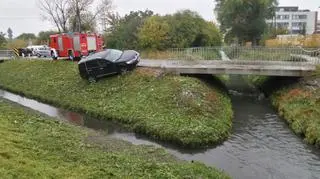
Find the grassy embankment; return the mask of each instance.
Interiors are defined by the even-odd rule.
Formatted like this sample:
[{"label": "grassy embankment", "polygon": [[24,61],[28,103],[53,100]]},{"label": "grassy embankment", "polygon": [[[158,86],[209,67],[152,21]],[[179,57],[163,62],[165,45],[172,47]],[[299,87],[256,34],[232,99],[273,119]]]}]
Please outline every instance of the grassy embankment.
[{"label": "grassy embankment", "polygon": [[1,178],[103,178],[229,178],[226,174],[213,168],[204,165],[199,163],[190,163],[179,161],[169,155],[162,149],[156,149],[152,147],[142,146],[135,146],[125,142],[108,138],[98,133],[68,124],[59,122],[50,118],[28,111],[20,106],[14,105],[0,99],[0,174]]},{"label": "grassy embankment", "polygon": [[[306,86],[306,81],[308,81],[320,78],[320,68],[318,68],[313,77],[308,77],[299,82],[289,86],[285,87],[280,90],[276,91],[271,94],[271,100],[273,104],[276,108],[279,113],[289,124],[295,133],[304,137],[306,142],[313,145],[320,147],[320,88],[316,87],[310,87],[312,88]],[[269,82],[273,79],[263,78],[255,78],[256,85],[262,85],[262,88],[268,88],[268,85],[270,88],[277,87],[280,83],[284,83],[288,80],[280,81],[274,78],[273,82]]]},{"label": "grassy embankment", "polygon": [[120,123],[138,133],[144,134],[155,139],[174,143],[190,147],[198,147],[218,143],[224,140],[229,136],[232,125],[232,109],[230,99],[220,91],[210,87],[199,79],[167,75],[165,76],[159,76],[160,72],[148,69],[138,69],[133,72],[123,76],[117,76],[104,79],[95,84],[88,84],[87,81],[80,79],[76,63],[67,62],[25,61],[12,61],[0,64],[0,86],[8,90],[58,106],[80,112],[83,112],[95,117],[112,120]]}]

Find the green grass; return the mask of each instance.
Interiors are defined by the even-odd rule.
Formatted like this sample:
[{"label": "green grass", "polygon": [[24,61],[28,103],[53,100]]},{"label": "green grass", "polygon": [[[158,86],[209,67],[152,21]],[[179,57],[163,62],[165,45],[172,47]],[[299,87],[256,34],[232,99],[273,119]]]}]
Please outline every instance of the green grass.
[{"label": "green grass", "polygon": [[210,87],[199,79],[175,76],[170,76],[158,77],[160,72],[148,69],[139,69],[129,74],[122,76],[117,76],[101,80],[95,84],[88,84],[87,81],[80,79],[78,72],[77,65],[71,62],[22,61],[12,61],[0,64],[0,86],[11,91],[23,94],[29,97],[38,99],[44,102],[75,111],[87,113],[91,116],[115,121],[130,129],[158,140],[166,141],[189,147],[196,147],[214,144],[221,142],[229,136],[232,125],[232,109],[230,99],[219,91]]},{"label": "green grass", "polygon": [[313,76],[320,77],[320,65],[318,66],[317,66],[316,70],[313,74]]},{"label": "green grass", "polygon": [[320,89],[314,90],[316,91],[311,91],[300,86],[291,87],[277,92],[272,96],[272,102],[276,107],[280,114],[290,125],[293,130],[296,134],[304,136],[307,143],[315,145],[320,148]]},{"label": "green grass", "polygon": [[110,139],[102,135],[89,130],[56,121],[56,120],[33,113],[19,106],[14,105],[0,99],[0,174],[1,178],[14,178],[25,179],[34,178],[222,178],[229,178],[227,175],[215,169],[199,163],[190,163],[179,161],[169,155],[162,149],[156,149],[152,147],[142,146],[135,146],[119,140]]}]

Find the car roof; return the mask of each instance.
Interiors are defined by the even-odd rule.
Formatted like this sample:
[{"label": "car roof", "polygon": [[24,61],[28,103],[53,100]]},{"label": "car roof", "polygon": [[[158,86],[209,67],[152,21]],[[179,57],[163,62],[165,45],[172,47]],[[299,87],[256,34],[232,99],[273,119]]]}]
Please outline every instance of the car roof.
[{"label": "car roof", "polygon": [[[117,49],[106,49],[102,51],[101,51],[86,57],[87,58],[82,58],[84,59],[80,60],[78,64],[80,64],[90,61],[98,59],[105,59],[106,55],[107,57],[108,51],[113,50],[119,50]],[[92,58],[89,58],[90,57]]]}]

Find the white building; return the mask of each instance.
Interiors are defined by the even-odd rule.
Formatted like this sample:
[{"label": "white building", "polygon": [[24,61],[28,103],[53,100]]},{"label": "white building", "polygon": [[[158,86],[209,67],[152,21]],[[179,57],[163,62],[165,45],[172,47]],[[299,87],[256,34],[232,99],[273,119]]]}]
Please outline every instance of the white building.
[{"label": "white building", "polygon": [[317,23],[317,28],[316,33],[319,34],[320,34],[320,19]]},{"label": "white building", "polygon": [[284,28],[288,29],[290,35],[291,34],[296,34],[303,33],[304,30],[306,34],[312,34],[316,32],[317,24],[318,13],[315,11],[313,12],[309,10],[299,10],[299,7],[289,7],[285,6],[287,7],[277,7],[276,13],[274,18],[266,21],[272,27],[280,28]]}]

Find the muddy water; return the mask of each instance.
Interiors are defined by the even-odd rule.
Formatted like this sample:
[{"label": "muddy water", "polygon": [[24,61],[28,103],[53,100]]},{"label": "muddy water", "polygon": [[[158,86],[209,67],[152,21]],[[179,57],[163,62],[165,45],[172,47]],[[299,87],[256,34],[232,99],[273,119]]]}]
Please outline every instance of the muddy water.
[{"label": "muddy water", "polygon": [[123,131],[116,125],[112,123],[98,120],[76,113],[63,110],[31,100],[0,90],[0,97],[4,98],[53,117],[70,122],[77,125],[81,125],[98,130],[108,130],[109,136],[129,141],[135,144],[147,144],[164,147],[170,153],[181,159],[192,161],[199,161],[211,166],[214,166],[226,171],[234,178],[239,179],[304,179],[315,179],[320,178],[320,150],[305,144],[302,139],[293,134],[284,121],[280,119],[270,105],[268,101],[262,98],[253,91],[239,90],[230,91],[235,113],[233,134],[228,141],[224,142],[222,145],[204,150],[186,150],[163,143],[148,140],[147,138]]}]

